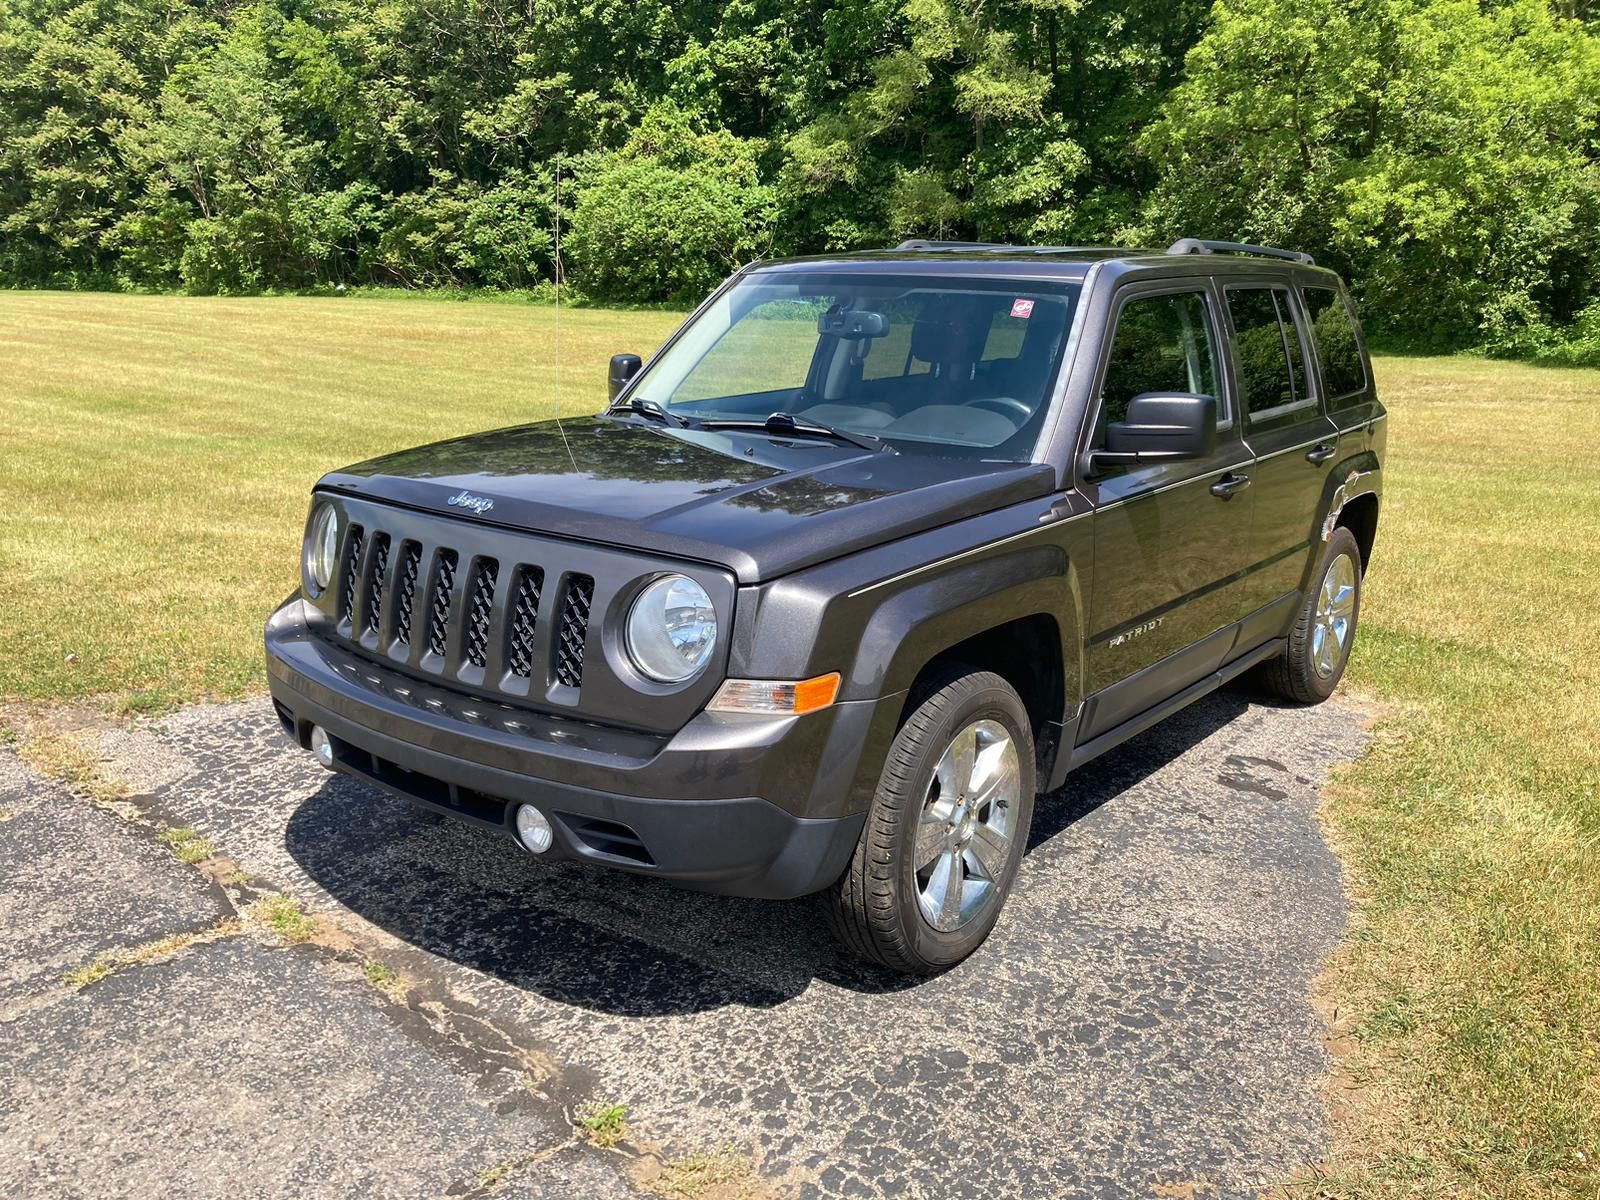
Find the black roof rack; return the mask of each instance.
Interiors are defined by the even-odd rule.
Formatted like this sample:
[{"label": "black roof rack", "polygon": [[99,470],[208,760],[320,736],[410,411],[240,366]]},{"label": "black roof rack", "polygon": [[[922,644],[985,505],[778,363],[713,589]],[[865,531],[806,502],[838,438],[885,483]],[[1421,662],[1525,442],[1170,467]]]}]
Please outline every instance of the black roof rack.
[{"label": "black roof rack", "polygon": [[1261,245],[1190,238],[1181,238],[1168,248],[1167,253],[1176,255],[1189,254],[1207,254],[1216,252],[1260,255],[1283,259],[1310,266],[1316,265],[1314,258],[1308,253]]},{"label": "black roof rack", "polygon": [[1101,246],[1021,246],[1013,244],[961,241],[949,241],[914,238],[905,241],[895,248],[896,251],[987,251],[999,253],[1032,254],[1079,254],[1087,252],[1107,252],[1116,248]]},{"label": "black roof rack", "polygon": [[895,248],[902,251],[913,250],[976,250],[981,249],[996,250],[1015,249],[1006,244],[966,241],[951,241],[914,238],[903,242]]}]

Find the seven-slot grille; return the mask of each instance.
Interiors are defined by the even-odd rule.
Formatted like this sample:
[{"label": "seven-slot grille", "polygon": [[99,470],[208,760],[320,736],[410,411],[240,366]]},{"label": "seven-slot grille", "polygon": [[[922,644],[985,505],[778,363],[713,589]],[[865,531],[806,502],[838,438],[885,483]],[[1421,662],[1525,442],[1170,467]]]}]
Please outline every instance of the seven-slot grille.
[{"label": "seven-slot grille", "polygon": [[[433,674],[458,675],[470,668],[497,673],[492,679],[480,673],[479,682],[516,691],[551,681],[569,689],[581,689],[589,619],[595,584],[590,574],[551,574],[556,612],[547,614],[546,569],[538,564],[507,564],[488,556],[465,557],[454,548],[425,548],[413,539],[391,541],[390,534],[353,526],[346,537],[338,614],[345,635],[388,656]],[[554,616],[556,623],[541,648],[535,634]]]}]

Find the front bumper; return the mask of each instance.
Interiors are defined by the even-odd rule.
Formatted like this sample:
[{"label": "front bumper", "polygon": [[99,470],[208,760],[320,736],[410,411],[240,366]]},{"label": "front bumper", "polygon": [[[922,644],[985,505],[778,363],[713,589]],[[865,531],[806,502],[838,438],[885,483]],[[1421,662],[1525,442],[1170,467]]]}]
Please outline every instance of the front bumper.
[{"label": "front bumper", "polygon": [[271,697],[286,730],[304,748],[314,724],[333,738],[336,769],[377,784],[429,808],[513,835],[516,805],[533,802],[552,819],[556,844],[549,852],[730,894],[787,899],[825,888],[842,873],[852,853],[904,696],[841,703],[807,716],[776,718],[702,712],[673,736],[642,733],[532,712],[403,675],[310,632],[299,599],[290,599],[266,623],[266,654]]}]

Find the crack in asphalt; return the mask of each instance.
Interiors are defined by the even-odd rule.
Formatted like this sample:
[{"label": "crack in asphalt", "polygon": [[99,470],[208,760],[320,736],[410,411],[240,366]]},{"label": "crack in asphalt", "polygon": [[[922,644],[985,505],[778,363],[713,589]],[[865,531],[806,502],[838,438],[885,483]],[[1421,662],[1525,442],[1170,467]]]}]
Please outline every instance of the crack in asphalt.
[{"label": "crack in asphalt", "polygon": [[[1363,714],[1346,700],[1308,711],[1264,706],[1225,691],[1073,775],[1063,793],[1041,799],[1017,891],[989,945],[963,966],[927,982],[898,979],[844,958],[828,939],[816,906],[716,898],[577,864],[535,861],[508,841],[439,818],[318,767],[281,737],[265,702],[195,708],[117,732],[111,749],[119,773],[141,782],[138,860],[183,870],[156,840],[162,825],[192,826],[253,877],[296,899],[335,935],[284,960],[249,959],[248,968],[278,987],[287,971],[318,996],[326,1032],[346,1048],[312,1066],[289,1054],[301,1086],[363,1087],[348,1072],[377,1053],[407,1060],[420,1107],[473,1132],[473,1153],[453,1154],[417,1126],[401,1154],[414,1160],[384,1195],[637,1195],[629,1169],[576,1131],[582,1100],[627,1103],[638,1146],[660,1161],[735,1146],[769,1183],[793,1196],[1251,1196],[1321,1155],[1326,1136],[1317,1088],[1327,1062],[1306,988],[1343,928],[1342,877],[1315,824],[1316,787],[1329,765],[1360,753]],[[291,1164],[258,1163],[264,1174],[298,1172],[299,1195],[343,1194],[301,1168],[335,1150],[376,1170],[360,1123],[341,1123]],[[53,842],[43,822],[66,811],[7,781],[0,752],[0,807],[25,795],[27,838]],[[259,893],[211,878],[176,888],[195,902],[241,907]],[[159,986],[208,990],[215,958],[198,954]],[[362,965],[373,960],[400,972],[407,986],[398,998],[360,981]],[[0,1117],[0,1153],[49,1154]],[[49,1125],[66,1093],[11,1096]],[[200,1000],[193,1027],[228,1023],[228,1012]],[[69,1180],[93,1163],[50,1158]],[[123,883],[144,878],[125,863],[109,873]],[[14,917],[0,874],[0,917]],[[515,1153],[493,1151],[514,1130]],[[489,1186],[481,1174],[514,1163]]]}]

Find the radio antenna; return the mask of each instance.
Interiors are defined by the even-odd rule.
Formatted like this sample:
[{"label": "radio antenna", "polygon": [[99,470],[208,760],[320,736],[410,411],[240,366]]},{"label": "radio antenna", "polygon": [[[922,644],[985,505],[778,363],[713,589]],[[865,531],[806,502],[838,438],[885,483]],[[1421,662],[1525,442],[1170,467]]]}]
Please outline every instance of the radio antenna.
[{"label": "radio antenna", "polygon": [[555,419],[575,475],[580,473],[560,417],[559,409],[562,403],[561,392],[561,351],[560,328],[561,294],[564,272],[561,254],[561,156],[558,150],[554,164],[553,250],[553,277],[555,297],[552,337],[553,346],[554,390],[556,409]]}]

